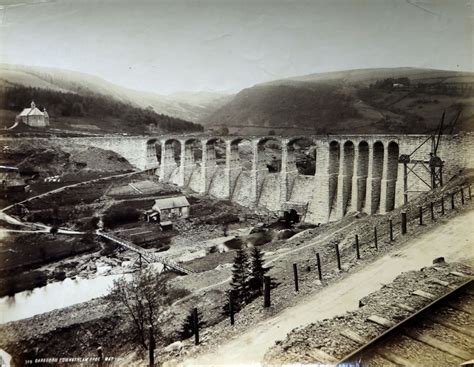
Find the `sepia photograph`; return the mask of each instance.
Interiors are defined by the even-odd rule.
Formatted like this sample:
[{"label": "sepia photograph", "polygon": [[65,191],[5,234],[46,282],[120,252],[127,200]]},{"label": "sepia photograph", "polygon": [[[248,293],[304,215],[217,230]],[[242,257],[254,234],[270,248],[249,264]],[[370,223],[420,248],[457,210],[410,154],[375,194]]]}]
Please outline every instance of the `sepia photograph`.
[{"label": "sepia photograph", "polygon": [[474,37],[474,0],[0,0],[0,367],[43,366],[65,367],[318,366],[364,367],[397,366],[474,366]]}]

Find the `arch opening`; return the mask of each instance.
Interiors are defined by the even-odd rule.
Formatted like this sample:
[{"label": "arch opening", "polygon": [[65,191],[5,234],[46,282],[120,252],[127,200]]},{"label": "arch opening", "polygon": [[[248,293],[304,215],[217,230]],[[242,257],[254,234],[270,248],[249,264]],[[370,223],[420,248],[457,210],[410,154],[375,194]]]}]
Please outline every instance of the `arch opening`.
[{"label": "arch opening", "polygon": [[342,194],[343,206],[343,216],[347,211],[347,209],[351,201],[352,195],[352,179],[354,167],[354,143],[351,141],[346,141],[343,146],[343,180],[343,190]]},{"label": "arch opening", "polygon": [[264,168],[265,166],[269,173],[274,173],[281,172],[282,146],[281,141],[274,138],[268,137],[270,138],[264,138],[259,141],[257,145],[258,154],[257,155],[257,166],[259,170]]},{"label": "arch opening", "polygon": [[381,182],[382,178],[384,155],[384,146],[382,142],[378,141],[374,143],[373,148],[372,186],[372,210],[371,214],[376,213],[380,208]]},{"label": "arch opening", "polygon": [[387,150],[387,178],[386,207],[386,211],[390,211],[395,208],[395,204],[396,184],[398,176],[398,167],[399,147],[397,143],[393,141],[389,143]]},{"label": "arch opening", "polygon": [[357,172],[357,185],[358,195],[357,210],[360,211],[366,207],[366,194],[368,170],[369,160],[369,145],[365,140],[359,143],[358,149],[359,149]]},{"label": "arch opening", "polygon": [[250,139],[244,138],[238,138],[231,141],[230,146],[230,160],[232,165],[239,165],[242,170],[249,171],[252,169],[252,143]]},{"label": "arch opening", "polygon": [[[308,138],[302,137],[289,141],[288,144],[288,164],[289,166],[294,164],[297,171],[299,175],[314,176],[316,173],[316,146],[312,140]],[[289,170],[292,170],[290,166]]]},{"label": "arch opening", "polygon": [[219,165],[225,165],[226,161],[226,143],[223,139],[219,138],[212,138],[207,141],[206,144],[208,159],[214,159],[216,164]]},{"label": "arch opening", "polygon": [[[181,142],[175,139],[167,139],[163,144],[163,145],[165,149],[165,153],[164,151],[165,156],[160,158],[171,159],[178,165],[179,165],[181,157]],[[164,153],[160,153],[161,156]]]},{"label": "arch opening", "polygon": [[329,179],[329,198],[330,208],[333,209],[335,208],[337,197],[337,189],[339,172],[340,152],[340,146],[339,142],[335,141],[331,141],[329,145],[329,165],[328,169]]},{"label": "arch opening", "polygon": [[184,146],[185,150],[184,152],[185,156],[184,154],[185,161],[192,161],[192,163],[196,163],[200,164],[202,161],[202,144],[200,140],[195,138],[191,138],[186,140],[185,139]]}]

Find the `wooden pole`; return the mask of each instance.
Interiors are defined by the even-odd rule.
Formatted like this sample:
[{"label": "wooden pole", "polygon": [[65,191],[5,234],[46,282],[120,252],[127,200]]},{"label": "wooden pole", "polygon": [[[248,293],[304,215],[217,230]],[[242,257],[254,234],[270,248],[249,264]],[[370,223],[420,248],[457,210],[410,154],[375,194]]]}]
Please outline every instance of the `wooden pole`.
[{"label": "wooden pole", "polygon": [[359,240],[357,233],[355,236],[355,241],[356,255],[357,259],[360,259],[360,255]]},{"label": "wooden pole", "polygon": [[441,199],[441,215],[444,216],[445,214],[444,196],[442,196]]},{"label": "wooden pole", "polygon": [[471,185],[469,185],[468,188],[468,197],[470,201],[471,199]]},{"label": "wooden pole", "polygon": [[151,325],[149,327],[149,366],[152,367],[155,365],[154,360],[154,356],[155,342],[154,340],[153,329]]},{"label": "wooden pole", "polygon": [[406,211],[402,211],[401,214],[401,231],[402,235],[406,234],[407,232],[407,215]]},{"label": "wooden pole", "polygon": [[339,248],[338,243],[336,243],[335,246],[337,260],[337,264],[338,270],[342,270],[341,263]]},{"label": "wooden pole", "polygon": [[100,345],[97,349],[98,359],[99,359],[98,364],[99,367],[102,367],[103,365],[103,353],[102,348]]},{"label": "wooden pole", "polygon": [[464,189],[463,186],[460,190],[461,194],[461,204],[464,205],[465,203]]},{"label": "wooden pole", "polygon": [[454,210],[455,208],[455,193],[452,193],[451,196],[451,209]]},{"label": "wooden pole", "polygon": [[430,202],[430,206],[431,220],[434,221],[435,219],[434,209],[434,205],[433,202]]},{"label": "wooden pole", "polygon": [[233,295],[234,291],[232,289],[229,293],[229,305],[230,323],[232,325],[234,325],[235,321],[234,316],[234,299]]},{"label": "wooden pole", "polygon": [[321,282],[322,280],[322,272],[321,265],[320,254],[318,253],[316,253],[316,257],[318,273],[318,277]]},{"label": "wooden pole", "polygon": [[423,208],[421,205],[419,208],[419,225],[423,225]]},{"label": "wooden pole", "polygon": [[394,240],[393,231],[393,223],[392,219],[389,219],[389,229],[390,241],[393,241]]},{"label": "wooden pole", "polygon": [[374,241],[375,249],[378,250],[378,243],[377,228],[378,227],[374,226]]},{"label": "wooden pole", "polygon": [[295,291],[298,292],[299,292],[298,277],[298,275],[297,264],[293,264],[294,281]]},{"label": "wooden pole", "polygon": [[407,165],[406,161],[403,165],[404,176],[403,181],[404,179],[404,204],[407,204],[408,202],[408,172]]},{"label": "wooden pole", "polygon": [[198,345],[199,343],[199,325],[198,312],[197,308],[194,308],[193,311],[193,317],[194,331],[195,341],[195,345]]},{"label": "wooden pole", "polygon": [[271,306],[270,289],[270,278],[269,276],[265,276],[264,279],[264,307],[267,308]]}]

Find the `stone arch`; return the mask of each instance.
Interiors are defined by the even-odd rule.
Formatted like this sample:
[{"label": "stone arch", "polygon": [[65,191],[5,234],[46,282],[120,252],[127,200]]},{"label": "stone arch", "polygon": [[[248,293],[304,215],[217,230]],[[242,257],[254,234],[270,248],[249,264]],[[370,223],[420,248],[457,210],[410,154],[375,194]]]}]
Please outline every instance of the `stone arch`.
[{"label": "stone arch", "polygon": [[356,171],[357,181],[358,199],[356,205],[357,206],[356,210],[360,211],[366,207],[367,180],[368,175],[369,161],[369,145],[367,141],[360,141],[358,145],[358,152],[357,173]]},{"label": "stone arch", "polygon": [[232,138],[228,143],[230,148],[227,152],[229,160],[233,166],[239,165],[244,170],[251,170],[252,166],[252,141],[250,138],[242,137]]},{"label": "stone arch", "polygon": [[[281,171],[282,145],[283,145],[282,141],[278,137],[271,136],[267,137],[263,137],[257,140],[256,144],[257,152],[257,170],[263,170],[265,166],[270,173],[282,172]],[[271,149],[273,151],[269,154]]]},{"label": "stone arch", "polygon": [[185,158],[186,156],[188,160],[191,159],[194,163],[197,162],[201,162],[202,158],[202,142],[199,138],[195,137],[190,137],[183,140],[181,140],[181,142],[184,148]]},{"label": "stone arch", "polygon": [[389,141],[387,149],[387,179],[386,202],[386,211],[392,211],[395,207],[395,202],[396,184],[398,176],[398,165],[399,151],[399,147],[398,143],[394,141]]},{"label": "stone arch", "polygon": [[295,137],[288,141],[287,145],[288,157],[288,161],[289,165],[294,163],[296,169],[300,175],[313,176],[316,174],[316,161],[317,149],[314,140],[308,137],[303,136],[301,137]]},{"label": "stone arch", "polygon": [[154,139],[149,139],[146,144],[147,144],[147,150],[146,148],[147,154],[147,160],[150,160],[155,158],[159,163],[161,160],[161,153],[162,155],[161,148],[161,143],[158,138],[152,138]]},{"label": "stone arch", "polygon": [[380,209],[381,189],[381,183],[383,171],[384,155],[384,146],[383,142],[379,141],[375,141],[373,145],[372,175],[372,198],[371,214],[376,213]]},{"label": "stone arch", "polygon": [[165,140],[163,140],[161,145],[162,147],[162,151],[164,147],[165,152],[162,152],[162,156],[163,159],[163,153],[165,153],[166,157],[172,158],[177,164],[179,164],[181,155],[181,144],[179,140],[175,138],[169,138]]},{"label": "stone arch", "polygon": [[216,164],[221,165],[225,164],[226,154],[226,142],[223,138],[219,137],[214,137],[209,139],[205,142],[205,146],[207,151],[208,160],[213,159],[215,160]]},{"label": "stone arch", "polygon": [[344,142],[342,151],[343,155],[343,162],[342,173],[343,177],[342,184],[342,216],[346,213],[352,197],[352,177],[354,173],[354,163],[355,147],[354,143],[350,140]]},{"label": "stone arch", "polygon": [[166,182],[170,182],[177,169],[180,165],[182,152],[181,151],[181,144],[179,140],[175,138],[168,138],[161,141],[161,148],[160,171],[159,175],[160,177],[160,181]]},{"label": "stone arch", "polygon": [[329,144],[329,163],[328,167],[329,181],[329,203],[331,208],[334,209],[336,204],[337,194],[337,190],[339,170],[340,156],[341,152],[340,151],[340,144],[337,140],[332,140]]}]

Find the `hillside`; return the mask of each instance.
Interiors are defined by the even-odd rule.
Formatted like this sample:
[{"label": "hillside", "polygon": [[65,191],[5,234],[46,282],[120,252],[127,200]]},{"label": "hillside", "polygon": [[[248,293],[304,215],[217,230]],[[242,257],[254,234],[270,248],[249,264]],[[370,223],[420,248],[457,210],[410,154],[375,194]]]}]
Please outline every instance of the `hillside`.
[{"label": "hillside", "polygon": [[206,117],[214,110],[228,101],[229,97],[224,94],[203,92],[179,93],[167,96],[154,93],[139,91],[119,86],[98,77],[88,74],[60,69],[28,66],[0,64],[0,86],[22,86],[86,95],[91,93],[109,96],[119,101],[143,108],[152,109],[157,113],[171,116],[194,122]]},{"label": "hillside", "polygon": [[[144,109],[115,99],[107,95],[88,93],[80,94],[50,89],[17,86],[5,86],[0,89],[0,114],[1,120],[0,125],[4,128],[12,126],[15,120],[15,115],[34,100],[37,106],[42,110],[46,107],[50,118],[51,127],[47,129],[41,128],[40,130],[52,130],[59,129],[63,131],[76,131],[92,133],[119,133],[140,134],[150,132],[162,133],[167,132],[185,132],[200,131],[203,127],[191,122],[157,113],[150,109]],[[33,132],[38,130],[25,125],[21,124],[14,129],[2,133],[29,131]]]},{"label": "hillside", "polygon": [[375,69],[355,70],[307,75],[261,84],[242,90],[228,103],[217,110],[208,118],[200,122],[206,126],[227,126],[232,132],[249,133],[267,133],[271,130],[281,134],[292,134],[302,132],[308,132],[321,134],[334,133],[424,133],[436,127],[444,110],[450,121],[462,108],[462,113],[455,130],[474,130],[474,113],[473,109],[474,95],[474,73],[410,68],[394,68],[392,69]]}]

